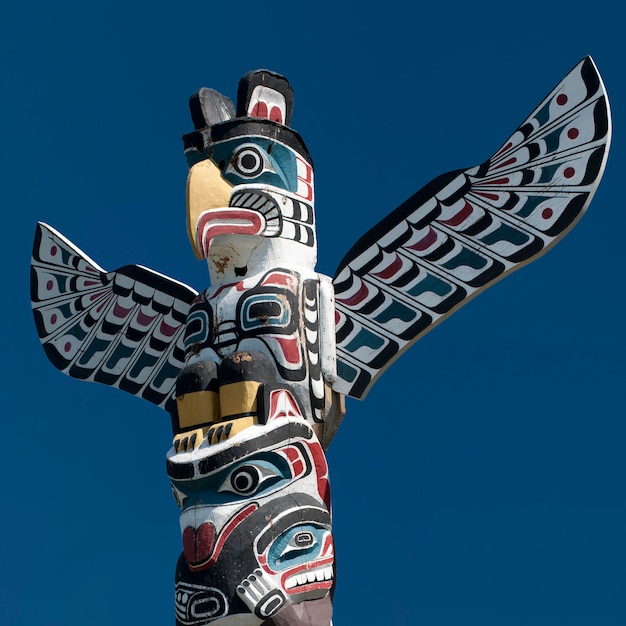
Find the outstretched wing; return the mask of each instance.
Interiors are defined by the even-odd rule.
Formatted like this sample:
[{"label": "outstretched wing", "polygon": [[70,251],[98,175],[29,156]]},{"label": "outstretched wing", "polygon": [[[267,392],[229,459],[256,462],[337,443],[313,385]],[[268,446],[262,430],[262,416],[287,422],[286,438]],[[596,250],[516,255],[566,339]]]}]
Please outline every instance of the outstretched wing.
[{"label": "outstretched wing", "polygon": [[610,112],[604,85],[590,56],[579,63],[535,110],[495,155],[481,166],[449,173],[434,179],[363,236],[341,262],[335,276],[338,367],[338,380],[333,388],[352,397],[363,398],[379,375],[404,351],[428,331],[494,282],[544,253],[571,229],[588,206],[605,167],[611,132]]},{"label": "outstretched wing", "polygon": [[172,402],[176,377],[184,362],[183,335],[185,322],[190,303],[198,293],[189,287],[144,267],[131,265],[107,273],[62,235],[46,224],[38,223],[31,264],[31,297],[36,327],[47,356],[55,367],[74,378],[102,383],[141,397],[163,408],[169,409]]}]

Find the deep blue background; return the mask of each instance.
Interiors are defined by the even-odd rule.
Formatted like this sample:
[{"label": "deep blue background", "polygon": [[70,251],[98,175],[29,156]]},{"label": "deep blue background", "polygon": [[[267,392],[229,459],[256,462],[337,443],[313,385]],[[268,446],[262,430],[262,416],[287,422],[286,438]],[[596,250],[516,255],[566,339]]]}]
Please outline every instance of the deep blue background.
[{"label": "deep blue background", "polygon": [[364,402],[348,401],[347,417],[329,451],[338,560],[335,626],[386,624],[390,626],[624,626],[626,622],[626,505],[624,318],[625,154],[622,130],[626,112],[623,23],[610,2],[442,3],[428,5],[391,0],[375,5],[347,2],[284,3],[60,2],[35,1],[5,5],[0,18],[2,182],[4,296],[2,314],[0,565],[0,623],[4,626],[173,625],[173,572],[180,545],[178,514],[163,466],[171,435],[167,414],[120,391],[70,380],[47,363],[32,322],[28,290],[30,249],[37,219],[52,224],[107,269],[139,262],[200,289],[208,285],[206,266],[193,257],[185,231],[185,166],[179,136],[192,129],[186,99],[202,84],[234,97],[240,75],[263,66],[287,75],[296,92],[293,126],[303,135],[316,163],[319,270],[330,275],[355,239],[435,175],[475,164],[489,157],[554,85],[586,54],[593,55],[604,78],[614,113],[614,140],[605,176],[586,216],[570,235],[545,257],[494,286],[420,341],[384,375]]}]

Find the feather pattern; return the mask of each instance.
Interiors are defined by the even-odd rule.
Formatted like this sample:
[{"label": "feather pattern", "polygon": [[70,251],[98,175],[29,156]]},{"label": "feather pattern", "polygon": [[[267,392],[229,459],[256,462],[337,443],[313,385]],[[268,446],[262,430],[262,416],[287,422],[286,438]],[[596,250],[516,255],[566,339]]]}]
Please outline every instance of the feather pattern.
[{"label": "feather pattern", "polygon": [[488,161],[478,166],[445,174],[430,182],[368,232],[347,253],[335,275],[338,375],[335,390],[362,399],[380,374],[407,348],[473,297],[504,276],[537,258],[562,238],[582,216],[604,171],[611,134],[609,105],[601,78],[590,56],[585,58],[564,78]]},{"label": "feather pattern", "polygon": [[197,292],[188,286],[141,266],[129,265],[108,273],[59,233],[46,224],[38,223],[34,242],[31,269],[31,297],[36,327],[47,356],[54,366],[73,378],[97,382],[116,387],[145,399],[167,410],[172,402],[176,377],[184,362],[183,332],[188,310]]}]

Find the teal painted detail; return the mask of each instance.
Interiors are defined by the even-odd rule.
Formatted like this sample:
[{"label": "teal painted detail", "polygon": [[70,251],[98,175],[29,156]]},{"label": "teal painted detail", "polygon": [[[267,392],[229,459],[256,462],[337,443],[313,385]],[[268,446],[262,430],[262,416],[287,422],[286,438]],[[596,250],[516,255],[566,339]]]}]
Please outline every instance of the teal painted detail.
[{"label": "teal painted detail", "polygon": [[451,270],[463,266],[467,266],[476,269],[480,269],[486,266],[488,262],[488,260],[467,248],[463,247],[463,249],[454,257],[441,265],[446,269]]},{"label": "teal painted detail", "polygon": [[546,143],[547,153],[551,153],[559,149],[561,134],[566,125],[563,125],[558,128],[545,136],[544,141]]},{"label": "teal painted detail", "polygon": [[543,126],[550,118],[550,102],[549,100],[535,116],[535,118],[539,123],[540,126]]},{"label": "teal painted detail", "polygon": [[351,340],[345,347],[346,350],[350,352],[354,352],[363,347],[367,347],[376,350],[380,348],[384,345],[384,339],[364,328],[361,328],[356,337]]},{"label": "teal painted detail", "polygon": [[501,241],[505,241],[517,246],[520,246],[526,243],[530,240],[530,236],[506,224],[501,224],[500,227],[479,240],[489,246]]},{"label": "teal painted detail", "polygon": [[77,338],[82,341],[86,337],[87,333],[85,329],[81,326],[79,322],[67,330],[67,334]]},{"label": "teal painted detail", "polygon": [[414,310],[395,300],[373,319],[381,324],[385,324],[392,320],[397,319],[405,322],[409,322],[413,320],[417,317],[417,312]]},{"label": "teal painted detail", "polygon": [[54,273],[53,275],[55,278],[60,293],[65,293],[68,291],[66,286],[68,277],[66,275]]},{"label": "teal painted detail", "polygon": [[[288,147],[282,144],[274,142],[262,137],[246,136],[219,142],[214,144],[212,158],[222,172],[222,176],[232,184],[248,184],[259,183],[271,185],[285,190],[295,192],[298,186],[297,175],[296,153]],[[251,176],[245,176],[235,170],[236,157],[240,150],[251,144],[257,147],[260,156],[259,173]]]},{"label": "teal painted detail", "polygon": [[185,161],[187,161],[187,166],[190,170],[196,163],[200,163],[200,161],[206,161],[211,156],[208,150],[196,150],[190,149],[185,151]]},{"label": "teal painted detail", "polygon": [[66,320],[70,318],[74,313],[74,311],[71,303],[63,303],[57,306],[57,307],[60,312],[61,316]]},{"label": "teal painted detail", "polygon": [[537,182],[541,184],[550,182],[553,178],[555,173],[560,166],[560,164],[556,164],[552,165],[546,166],[542,168],[542,172],[540,178]]},{"label": "teal painted detail", "polygon": [[431,274],[427,274],[427,276],[417,284],[407,291],[408,294],[416,298],[424,293],[431,292],[442,297],[450,293],[453,289],[450,284]]},{"label": "teal painted detail", "polygon": [[338,377],[343,380],[347,382],[352,383],[356,378],[358,374],[358,370],[349,365],[343,361],[339,360],[337,362],[337,369]]},{"label": "teal painted detail", "polygon": [[516,215],[523,219],[528,217],[537,207],[541,203],[549,198],[546,196],[528,196],[527,200],[523,205],[520,210],[515,212]]},{"label": "teal painted detail", "polygon": [[70,259],[75,255],[71,251],[59,244],[59,248],[61,252],[62,260],[62,264],[66,266],[71,266],[71,264]]},{"label": "teal painted detail", "polygon": [[158,356],[152,355],[145,352],[142,352],[140,357],[133,366],[129,374],[129,379],[134,379],[138,378],[142,371],[147,368],[153,368],[156,364],[159,358]]},{"label": "teal painted detail", "polygon": [[189,170],[197,163],[210,158],[210,154],[208,150],[199,151],[192,149],[188,149],[184,154]]},{"label": "teal painted detail", "polygon": [[268,552],[268,566],[274,571],[283,571],[310,562],[319,557],[324,543],[324,536],[329,530],[308,524],[302,523],[289,529],[277,537],[272,544]]},{"label": "teal painted detail", "polygon": [[[273,294],[265,293],[248,297],[245,301],[242,307],[241,322],[243,329],[247,331],[261,327],[278,327],[282,328],[288,325],[291,317],[289,308],[278,294]],[[258,304],[267,306],[263,307],[266,312],[271,308],[277,311],[277,315],[270,315],[259,317],[250,313],[251,308]]]},{"label": "teal painted detail", "polygon": [[189,314],[186,323],[187,330],[193,328],[194,324],[199,324],[199,328],[196,332],[190,333],[186,336],[184,344],[186,349],[194,343],[198,343],[202,344],[206,342],[208,338],[209,319],[207,311],[201,310],[195,310]]},{"label": "teal painted detail", "polygon": [[110,341],[94,338],[90,341],[85,343],[82,347],[84,351],[82,353],[78,361],[78,365],[87,365],[94,355],[100,352],[104,352],[110,345]]},{"label": "teal painted detail", "polygon": [[222,505],[265,496],[272,492],[284,487],[293,479],[289,464],[286,459],[274,452],[266,452],[253,455],[204,478],[191,481],[180,481],[172,480],[172,485],[185,496],[183,510],[197,506],[208,505]]},{"label": "teal painted detail", "polygon": [[124,360],[133,355],[134,351],[135,353],[136,346],[129,346],[121,343],[116,346],[114,351],[108,359],[105,365],[107,370],[114,371],[117,365],[120,361]]},{"label": "teal painted detail", "polygon": [[159,369],[157,376],[155,376],[152,382],[151,386],[156,389],[160,389],[164,382],[171,379],[175,379],[180,371],[180,366],[172,363],[168,361],[166,364]]}]

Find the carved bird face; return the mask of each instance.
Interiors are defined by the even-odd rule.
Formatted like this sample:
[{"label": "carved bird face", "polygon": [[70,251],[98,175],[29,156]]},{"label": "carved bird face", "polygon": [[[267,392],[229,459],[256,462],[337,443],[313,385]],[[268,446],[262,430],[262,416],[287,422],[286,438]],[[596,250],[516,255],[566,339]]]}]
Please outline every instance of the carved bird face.
[{"label": "carved bird face", "polygon": [[208,259],[212,277],[219,282],[227,275],[244,276],[253,263],[262,265],[264,260],[274,263],[287,260],[313,270],[316,259],[313,165],[308,150],[299,135],[288,126],[291,116],[293,94],[287,80],[266,70],[249,73],[240,81],[237,116],[221,94],[205,88],[196,93],[190,103],[197,130],[184,137],[187,159],[190,166],[187,190],[188,232],[197,257]]}]

